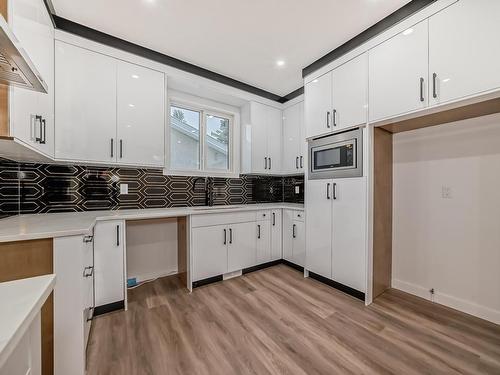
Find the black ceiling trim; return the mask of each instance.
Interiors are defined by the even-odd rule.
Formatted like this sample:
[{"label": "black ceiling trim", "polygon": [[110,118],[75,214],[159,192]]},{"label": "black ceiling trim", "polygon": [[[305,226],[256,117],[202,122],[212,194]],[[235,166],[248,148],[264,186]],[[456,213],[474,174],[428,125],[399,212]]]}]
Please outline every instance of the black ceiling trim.
[{"label": "black ceiling trim", "polygon": [[372,38],[393,26],[402,20],[410,16],[423,8],[436,1],[437,0],[413,0],[402,7],[348,41],[309,65],[302,70],[302,76],[304,77],[310,74],[335,60],[363,44],[367,41]]},{"label": "black ceiling trim", "polygon": [[230,86],[259,96],[275,101],[281,102],[282,98],[278,95],[231,78],[198,66],[141,46],[99,31],[66,19],[53,14],[56,26],[59,29],[94,41],[103,44],[134,54],[196,75]]},{"label": "black ceiling trim", "polygon": [[288,94],[284,96],[279,99],[279,102],[283,104],[284,103],[303,94],[304,92],[304,88],[303,86],[299,88]]}]

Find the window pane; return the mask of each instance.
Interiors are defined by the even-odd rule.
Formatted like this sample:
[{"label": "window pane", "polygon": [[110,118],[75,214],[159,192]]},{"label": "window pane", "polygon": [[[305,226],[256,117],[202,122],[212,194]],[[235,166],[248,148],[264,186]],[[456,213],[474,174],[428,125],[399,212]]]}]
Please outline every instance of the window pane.
[{"label": "window pane", "polygon": [[170,137],[170,165],[172,169],[192,170],[200,168],[200,112],[190,110],[173,106],[171,106]]},{"label": "window pane", "polygon": [[206,143],[205,147],[206,151],[206,168],[210,169],[229,170],[229,120],[227,119],[211,115],[207,115],[206,120]]}]

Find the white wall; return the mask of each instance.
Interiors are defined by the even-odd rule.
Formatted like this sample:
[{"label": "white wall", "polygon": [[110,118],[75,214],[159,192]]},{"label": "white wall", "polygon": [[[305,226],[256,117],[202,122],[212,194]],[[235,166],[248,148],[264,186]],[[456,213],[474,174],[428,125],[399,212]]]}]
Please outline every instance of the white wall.
[{"label": "white wall", "polygon": [[132,221],[127,221],[126,235],[127,253],[127,278],[131,278],[136,277],[138,282],[145,280],[177,273],[178,263],[177,218],[163,219]]},{"label": "white wall", "polygon": [[[495,322],[500,324],[500,114],[483,117],[395,135],[394,140],[393,274],[393,287],[431,299],[429,288],[435,288],[434,301]],[[445,199],[446,188],[449,188],[450,197]]]}]

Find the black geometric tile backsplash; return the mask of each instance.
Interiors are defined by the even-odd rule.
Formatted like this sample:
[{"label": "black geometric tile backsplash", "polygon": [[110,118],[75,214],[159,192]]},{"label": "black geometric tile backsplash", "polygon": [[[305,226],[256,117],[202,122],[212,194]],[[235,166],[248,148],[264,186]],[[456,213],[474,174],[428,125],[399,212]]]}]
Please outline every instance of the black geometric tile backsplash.
[{"label": "black geometric tile backsplash", "polygon": [[[194,177],[164,176],[161,170],[81,166],[73,165],[57,165],[18,163],[0,158],[0,218],[16,214],[124,209],[131,208],[158,208],[205,205],[205,195],[203,191],[193,189]],[[290,202],[303,203],[304,181],[303,177],[245,176],[238,178],[215,178],[213,182],[214,204],[244,204],[264,202]],[[119,195],[119,186],[122,182],[128,184],[128,195]],[[296,184],[300,190],[299,194],[294,193]]]}]

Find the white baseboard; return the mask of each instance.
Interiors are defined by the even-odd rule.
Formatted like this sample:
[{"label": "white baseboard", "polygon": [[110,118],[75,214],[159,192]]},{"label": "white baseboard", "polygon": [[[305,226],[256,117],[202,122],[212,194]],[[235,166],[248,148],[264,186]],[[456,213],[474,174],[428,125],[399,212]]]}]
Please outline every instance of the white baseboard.
[{"label": "white baseboard", "polygon": [[[433,302],[440,304],[477,317],[491,322],[496,324],[500,324],[500,311],[462,299],[446,294],[435,291],[434,297],[432,298]],[[392,282],[392,287],[416,296],[429,300],[431,300],[429,289],[418,285],[406,282],[401,280],[393,279]]]}]

